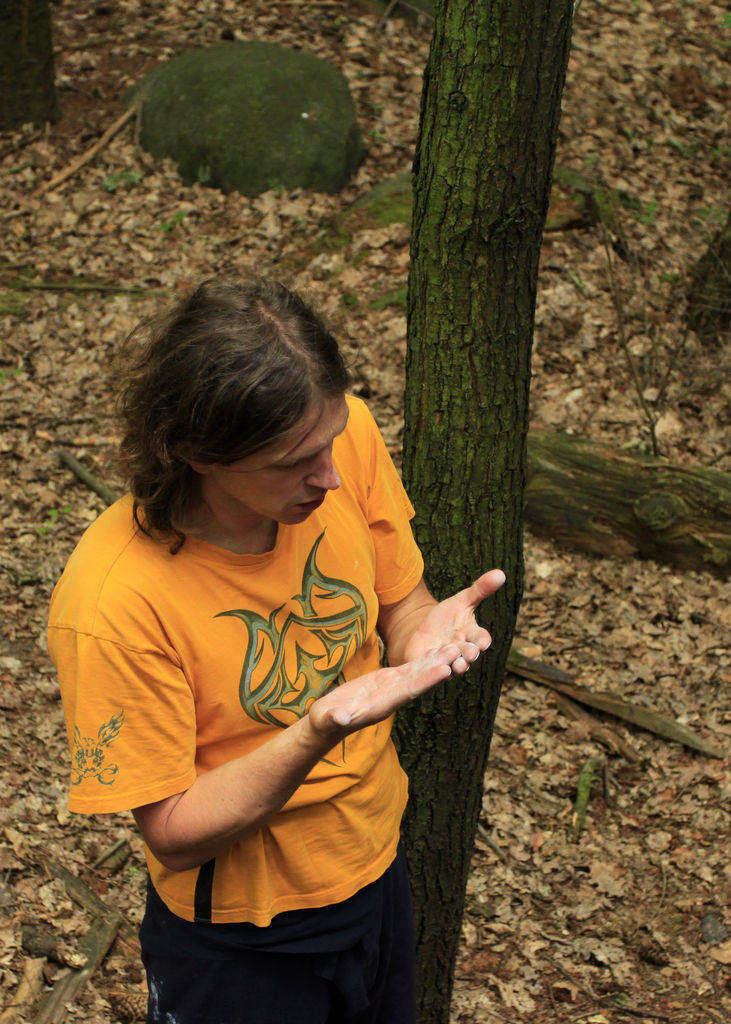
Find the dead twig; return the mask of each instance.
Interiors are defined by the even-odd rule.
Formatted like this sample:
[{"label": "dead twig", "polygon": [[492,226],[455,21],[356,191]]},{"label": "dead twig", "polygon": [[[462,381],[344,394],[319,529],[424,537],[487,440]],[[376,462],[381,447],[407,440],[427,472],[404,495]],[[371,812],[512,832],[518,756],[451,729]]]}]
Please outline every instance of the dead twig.
[{"label": "dead twig", "polygon": [[660,454],[656,430],[657,416],[645,400],[644,387],[640,379],[639,371],[629,346],[629,335],[626,324],[624,299],[619,287],[614,271],[614,265],[607,231],[604,227],[602,235],[607,262],[607,268],[611,295],[617,319],[618,339],[620,347],[625,357],[639,404],[649,428],[653,452],[656,459]]},{"label": "dead twig", "polygon": [[77,478],[97,494],[109,505],[113,504],[120,497],[115,492],[100,481],[90,472],[72,455],[67,451],[62,449],[58,451],[59,460],[72,471]]},{"label": "dead twig", "polygon": [[403,0],[391,0],[389,6],[386,10],[377,29],[381,29],[393,11],[396,6],[400,6],[412,12],[415,16],[420,17],[432,22],[434,21],[434,16],[428,12],[418,7]]},{"label": "dead twig", "polygon": [[638,761],[638,755],[634,748],[614,730],[604,725],[564,694],[555,690],[554,695],[556,702],[561,710],[585,728],[590,737],[605,746],[613,753],[622,755],[630,762]]},{"label": "dead twig", "polygon": [[43,290],[48,291],[98,292],[139,296],[150,294],[150,290],[139,286],[112,285],[101,282],[52,282],[28,280],[21,277],[13,281],[1,280],[2,287],[15,291]]},{"label": "dead twig", "polygon": [[480,823],[478,823],[477,830],[480,837],[485,843],[498,857],[504,864],[507,860],[507,857],[505,853],[495,842],[486,828]]},{"label": "dead twig", "polygon": [[398,0],[390,0],[390,1],[381,18],[377,27],[377,31],[381,31],[384,27],[398,2]]},{"label": "dead twig", "polygon": [[617,1013],[640,1018],[644,1020],[650,1019],[660,1021],[672,1021],[673,1019],[654,1010],[648,1009],[639,1009],[612,1002],[611,1007],[612,1011]]},{"label": "dead twig", "polygon": [[585,983],[571,975],[561,964],[558,960],[554,960],[553,967],[557,970],[592,1002],[599,1003],[599,998],[592,988],[589,983]]},{"label": "dead twig", "polygon": [[691,612],[690,617],[691,621],[698,624],[703,623],[710,625],[719,630],[731,638],[731,630],[707,616],[699,612]]},{"label": "dead twig", "polygon": [[120,870],[131,856],[133,852],[127,839],[122,839],[113,844],[100,855],[93,864],[94,871],[101,871],[108,874],[112,874]]},{"label": "dead twig", "polygon": [[57,187],[69,178],[76,174],[80,169],[93,159],[124,126],[137,115],[139,104],[134,104],[129,108],[108,128],[97,142],[88,150],[51,179],[35,191],[34,197],[41,197]]},{"label": "dead twig", "polygon": [[726,449],[719,454],[710,459],[707,464],[709,466],[713,466],[731,454],[731,449]]},{"label": "dead twig", "polygon": [[[73,899],[92,915],[96,917],[107,917],[116,912],[97,896],[89,886],[62,865],[51,859],[46,859],[45,865],[49,875],[62,881],[69,895]],[[137,956],[140,951],[139,940],[135,929],[123,919],[118,928],[118,939]]]},{"label": "dead twig", "polygon": [[151,291],[147,288],[142,288],[138,285],[111,285],[101,281],[33,281],[22,276],[18,276],[13,282],[0,277],[0,286],[14,292],[110,292],[114,295],[149,295]]},{"label": "dead twig", "polygon": [[15,141],[0,151],[0,161],[2,161],[8,156],[13,154],[33,142],[37,141],[42,135],[41,130],[35,130],[26,136]]},{"label": "dead twig", "polygon": [[42,990],[44,982],[43,967],[46,962],[44,957],[25,959],[23,977],[19,983],[17,988],[8,1005],[0,1014],[0,1024],[16,1024],[22,1017],[26,1008],[36,1001]]},{"label": "dead twig", "polygon": [[79,969],[73,969],[57,981],[49,994],[42,1000],[39,1011],[34,1020],[34,1024],[59,1024],[66,1019],[69,1004],[103,961],[116,935],[122,920],[120,914],[108,910],[106,915],[98,918],[80,942],[78,951],[85,959],[85,965]]},{"label": "dead twig", "polygon": [[637,726],[665,739],[676,742],[711,757],[724,758],[726,754],[688,728],[658,713],[631,703],[611,693],[592,691],[575,683],[571,675],[555,667],[527,657],[513,647],[508,658],[507,671],[545,686],[568,697],[577,702],[607,713]]},{"label": "dead twig", "polygon": [[659,863],[662,876],[662,889],[659,901],[656,906],[656,912],[664,904],[667,892],[667,871],[665,861],[660,857]]}]

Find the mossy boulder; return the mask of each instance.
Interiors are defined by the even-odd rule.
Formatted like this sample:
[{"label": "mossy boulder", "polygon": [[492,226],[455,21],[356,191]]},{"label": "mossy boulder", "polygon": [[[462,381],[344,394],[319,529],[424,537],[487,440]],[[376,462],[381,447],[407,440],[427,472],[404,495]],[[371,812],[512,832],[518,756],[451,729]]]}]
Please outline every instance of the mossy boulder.
[{"label": "mossy boulder", "polygon": [[185,184],[200,183],[253,196],[274,187],[303,187],[325,192],[339,191],[362,160],[364,146],[349,88],[341,72],[331,64],[308,53],[259,41],[229,43],[188,52],[155,69],[142,82],[141,143],[154,157],[174,159]]}]

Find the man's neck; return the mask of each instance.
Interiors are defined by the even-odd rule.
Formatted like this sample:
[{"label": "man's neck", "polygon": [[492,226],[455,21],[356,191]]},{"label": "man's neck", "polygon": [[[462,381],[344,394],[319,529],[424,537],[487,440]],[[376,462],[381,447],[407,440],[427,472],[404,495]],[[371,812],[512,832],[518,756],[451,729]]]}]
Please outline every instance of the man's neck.
[{"label": "man's neck", "polygon": [[272,550],[276,543],[278,524],[275,520],[261,520],[258,524],[244,525],[223,522],[205,514],[205,510],[201,510],[197,515],[193,514],[183,528],[184,532],[204,542],[238,554],[262,554]]}]

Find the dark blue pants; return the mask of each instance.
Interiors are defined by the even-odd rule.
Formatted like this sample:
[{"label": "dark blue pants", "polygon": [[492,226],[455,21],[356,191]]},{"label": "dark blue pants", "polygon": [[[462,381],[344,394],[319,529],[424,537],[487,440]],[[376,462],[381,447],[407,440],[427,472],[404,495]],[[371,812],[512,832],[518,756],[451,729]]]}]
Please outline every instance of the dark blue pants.
[{"label": "dark blue pants", "polygon": [[[338,907],[279,915],[273,922],[271,943],[266,940],[270,929],[256,929],[250,925],[195,925],[177,918],[152,894],[141,930],[142,953],[149,985],[148,1024],[415,1024],[413,916],[410,890],[402,853],[380,879]],[[323,939],[322,922],[334,922],[332,948]]]}]

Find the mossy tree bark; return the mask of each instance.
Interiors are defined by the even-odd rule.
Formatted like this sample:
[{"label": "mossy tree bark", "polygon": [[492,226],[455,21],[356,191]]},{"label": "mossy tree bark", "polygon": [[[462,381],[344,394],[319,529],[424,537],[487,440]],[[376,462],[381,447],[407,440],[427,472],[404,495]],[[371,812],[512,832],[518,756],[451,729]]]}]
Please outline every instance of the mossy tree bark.
[{"label": "mossy tree bark", "polygon": [[395,734],[412,787],[404,834],[414,890],[419,964],[419,1024],[447,1022],[473,840],[482,805],[483,781],[495,712],[522,590],[522,520],[530,361],[541,236],[548,206],[561,96],[569,53],[573,0],[488,0],[443,0],[437,3],[434,32],[425,78],[416,158],[405,404],[404,479],[416,508],[415,533],[425,555],[427,582],[439,599],[465,586],[481,571],[498,565],[507,572],[507,584],[482,613],[494,637],[493,647],[463,682],[443,687],[399,717]]},{"label": "mossy tree bark", "polygon": [[39,125],[58,120],[59,116],[54,84],[54,71],[49,0],[0,0],[0,25],[4,26],[0,38],[0,130],[11,130],[30,122]]}]

